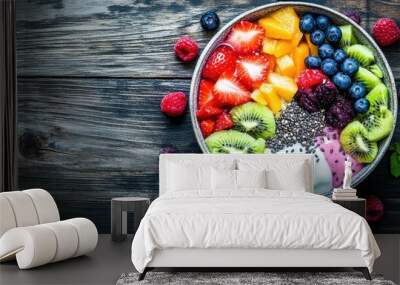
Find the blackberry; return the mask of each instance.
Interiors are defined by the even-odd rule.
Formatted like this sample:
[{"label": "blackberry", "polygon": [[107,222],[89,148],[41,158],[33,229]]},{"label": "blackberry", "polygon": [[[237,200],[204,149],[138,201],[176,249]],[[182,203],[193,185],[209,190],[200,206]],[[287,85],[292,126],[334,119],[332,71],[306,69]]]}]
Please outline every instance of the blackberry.
[{"label": "blackberry", "polygon": [[343,95],[339,95],[341,96],[338,96],[335,102],[327,111],[325,115],[325,120],[328,125],[335,128],[342,129],[349,123],[350,123],[355,116],[355,114],[353,110],[352,103],[351,101],[346,99]]},{"label": "blackberry", "polygon": [[326,80],[315,88],[314,92],[316,97],[318,100],[318,104],[320,108],[327,109],[334,103],[339,93],[336,87],[330,80]]},{"label": "blackberry", "polygon": [[318,111],[321,109],[319,103],[319,101],[316,95],[311,88],[307,88],[303,89],[298,89],[297,93],[296,93],[295,97],[299,105],[309,112],[313,113]]}]

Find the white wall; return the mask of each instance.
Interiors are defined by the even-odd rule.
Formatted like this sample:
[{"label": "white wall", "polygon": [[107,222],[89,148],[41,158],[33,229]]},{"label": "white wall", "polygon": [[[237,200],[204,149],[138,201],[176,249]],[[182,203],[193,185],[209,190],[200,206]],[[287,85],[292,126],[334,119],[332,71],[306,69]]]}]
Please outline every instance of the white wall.
[{"label": "white wall", "polygon": [[374,267],[374,273],[384,274],[385,279],[391,280],[397,284],[400,284],[400,234],[376,234],[375,237],[380,248],[381,252],[381,258],[377,259]]}]

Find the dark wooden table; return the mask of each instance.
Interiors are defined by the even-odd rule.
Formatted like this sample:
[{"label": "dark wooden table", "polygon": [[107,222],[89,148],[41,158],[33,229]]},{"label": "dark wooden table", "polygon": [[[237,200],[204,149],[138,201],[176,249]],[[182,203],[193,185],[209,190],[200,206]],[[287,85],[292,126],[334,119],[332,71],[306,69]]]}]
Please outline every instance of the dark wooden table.
[{"label": "dark wooden table", "polygon": [[[63,217],[84,216],[93,219],[101,232],[110,232],[109,202],[111,197],[132,195],[155,198],[158,191],[158,155],[161,147],[171,145],[177,148],[178,152],[200,152],[192,130],[189,112],[180,120],[169,120],[159,112],[160,99],[169,91],[183,91],[188,94],[194,64],[184,64],[175,59],[172,46],[176,39],[185,34],[191,35],[203,47],[214,34],[202,31],[199,22],[201,14],[211,9],[216,9],[223,24],[247,9],[272,1],[251,0],[235,1],[177,1],[93,0],[89,1],[73,0],[17,0],[18,101],[20,150],[19,163],[19,188],[42,187],[47,189],[55,196]],[[388,156],[360,188],[365,192],[375,192],[383,199],[386,209],[385,218],[375,229],[380,232],[400,232],[400,181],[391,177],[388,172]],[[314,1],[342,11],[345,7],[361,10],[362,24],[367,30],[378,17],[387,16],[400,19],[400,0],[375,1],[371,0],[328,0],[324,1]],[[400,50],[398,45],[384,49],[398,83],[400,79]],[[400,140],[400,127],[396,128],[395,140]]]}]

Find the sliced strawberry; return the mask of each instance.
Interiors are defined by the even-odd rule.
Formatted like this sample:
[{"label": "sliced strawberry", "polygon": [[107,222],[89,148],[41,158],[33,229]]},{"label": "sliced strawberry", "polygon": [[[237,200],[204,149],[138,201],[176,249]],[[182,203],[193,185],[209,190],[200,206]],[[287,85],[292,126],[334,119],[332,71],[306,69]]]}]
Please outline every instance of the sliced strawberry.
[{"label": "sliced strawberry", "polygon": [[240,82],[248,88],[253,89],[257,88],[266,80],[269,73],[272,69],[271,67],[275,64],[270,60],[272,58],[262,54],[258,55],[249,55],[241,57],[238,61],[236,67],[237,76]]},{"label": "sliced strawberry", "polygon": [[208,59],[202,72],[202,76],[213,81],[216,81],[220,75],[224,72],[229,71],[233,71],[234,70],[237,58],[236,54],[233,49],[229,46],[225,45],[221,45],[214,51]]},{"label": "sliced strawberry", "polygon": [[214,131],[218,131],[232,128],[233,126],[234,125],[230,115],[226,112],[224,112],[217,117],[215,126]]},{"label": "sliced strawberry", "polygon": [[200,81],[199,93],[198,98],[198,109],[200,109],[207,104],[212,102],[214,98],[213,91],[214,83],[204,79]]},{"label": "sliced strawberry", "polygon": [[204,137],[205,138],[212,134],[214,132],[215,126],[215,121],[211,119],[207,119],[200,122],[200,128]]},{"label": "sliced strawberry", "polygon": [[260,26],[256,24],[252,23],[248,21],[241,21],[234,25],[229,34],[227,38],[227,42],[234,48],[234,50],[240,54],[248,54],[260,49],[264,35],[264,29]]},{"label": "sliced strawberry", "polygon": [[299,88],[303,89],[310,88],[316,85],[319,85],[325,79],[327,79],[326,75],[321,72],[320,70],[316,69],[305,69],[296,79],[296,83]]},{"label": "sliced strawberry", "polygon": [[196,113],[196,115],[199,120],[201,120],[213,117],[218,115],[222,113],[223,111],[223,109],[216,107],[210,104],[208,104],[200,108]]},{"label": "sliced strawberry", "polygon": [[240,84],[238,80],[230,73],[223,73],[215,84],[213,89],[216,101],[218,104],[226,106],[234,106],[245,103],[251,100],[250,94],[242,84]]}]

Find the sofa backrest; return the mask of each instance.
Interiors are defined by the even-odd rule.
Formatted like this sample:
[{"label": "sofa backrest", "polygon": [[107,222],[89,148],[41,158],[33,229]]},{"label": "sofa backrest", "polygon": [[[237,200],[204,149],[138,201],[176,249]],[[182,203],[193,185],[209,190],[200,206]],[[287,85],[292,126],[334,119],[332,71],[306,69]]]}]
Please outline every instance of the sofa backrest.
[{"label": "sofa backrest", "polygon": [[240,154],[161,154],[159,162],[159,196],[167,192],[169,183],[168,182],[169,176],[168,171],[171,167],[172,164],[178,164],[186,166],[184,167],[202,166],[200,167],[208,166],[231,169],[238,169],[238,162],[243,161],[256,161],[263,164],[267,168],[272,169],[277,165],[282,166],[282,163],[278,163],[276,162],[300,163],[304,162],[306,168],[307,192],[313,192],[314,182],[314,160],[313,155],[309,154]]},{"label": "sofa backrest", "polygon": [[59,221],[60,218],[57,206],[51,195],[46,191],[42,189],[28,189],[30,190],[4,192],[0,193],[0,238],[7,230],[17,227],[22,227]]}]

